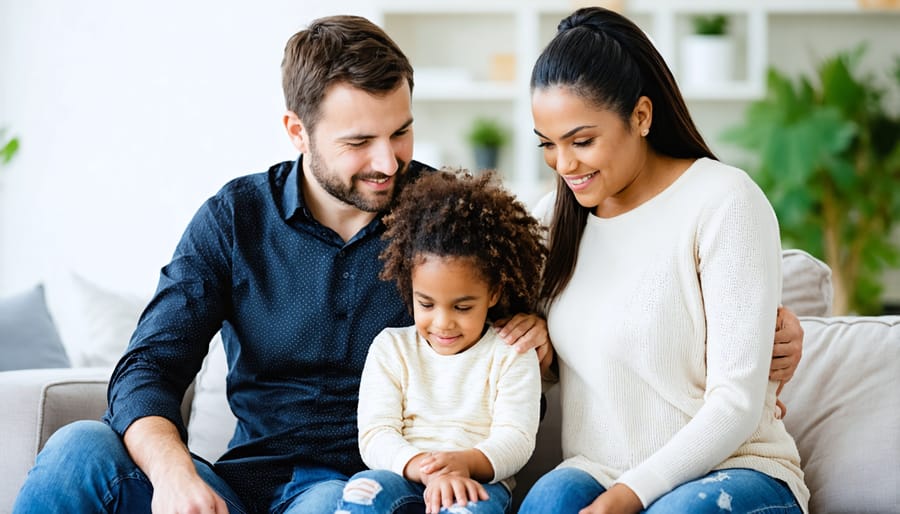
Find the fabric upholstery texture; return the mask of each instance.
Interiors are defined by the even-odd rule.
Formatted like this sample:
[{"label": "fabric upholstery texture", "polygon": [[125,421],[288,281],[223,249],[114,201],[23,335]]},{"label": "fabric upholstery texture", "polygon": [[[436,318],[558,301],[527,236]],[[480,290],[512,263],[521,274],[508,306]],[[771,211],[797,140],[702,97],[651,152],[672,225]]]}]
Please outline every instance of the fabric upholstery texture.
[{"label": "fabric upholstery texture", "polygon": [[797,316],[830,316],[832,312],[833,288],[830,268],[823,262],[802,250],[791,249],[783,251],[782,270],[783,277],[782,304],[794,311]]},{"label": "fabric upholstery texture", "polygon": [[784,422],[797,443],[811,496],[810,507],[812,513],[900,513],[900,368],[900,316],[874,317],[801,317],[801,323],[805,332],[803,356],[793,379],[785,385],[781,397],[788,409]]},{"label": "fabric upholstery texture", "polygon": [[48,282],[47,303],[57,325],[60,336],[74,367],[112,367],[118,362],[129,342],[140,315],[149,301],[149,297],[114,291],[74,273]]},{"label": "fabric upholstery texture", "polygon": [[50,314],[46,306],[43,285],[37,285],[28,290],[0,300],[0,371],[40,368],[64,368],[70,366],[70,361]]},{"label": "fabric upholstery texture", "polygon": [[211,462],[217,460],[226,450],[237,421],[230,409],[227,401],[225,377],[227,372],[227,362],[221,338],[218,333],[210,344],[210,350],[195,381],[194,394],[188,425],[188,443],[191,451]]}]

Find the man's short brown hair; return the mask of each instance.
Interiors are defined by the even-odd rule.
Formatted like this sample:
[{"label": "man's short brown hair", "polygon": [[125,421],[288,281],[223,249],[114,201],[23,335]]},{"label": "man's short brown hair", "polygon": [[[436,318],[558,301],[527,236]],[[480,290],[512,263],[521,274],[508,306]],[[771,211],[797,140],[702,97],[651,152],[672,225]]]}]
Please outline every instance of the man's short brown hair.
[{"label": "man's short brown hair", "polygon": [[306,29],[294,34],[286,44],[282,66],[282,81],[287,109],[298,116],[308,131],[312,131],[321,114],[321,103],[328,88],[335,83],[344,83],[379,96],[393,91],[406,79],[411,92],[413,87],[413,69],[407,58],[396,44],[380,27],[363,17],[346,15],[317,18]]}]

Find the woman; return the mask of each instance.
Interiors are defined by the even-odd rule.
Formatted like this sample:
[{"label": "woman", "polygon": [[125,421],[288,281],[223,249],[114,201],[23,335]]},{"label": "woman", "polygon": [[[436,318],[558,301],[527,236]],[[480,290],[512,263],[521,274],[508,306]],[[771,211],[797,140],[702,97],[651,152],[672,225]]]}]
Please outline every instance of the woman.
[{"label": "woman", "polygon": [[559,174],[550,227],[550,251],[542,288],[548,303],[548,324],[559,368],[563,418],[563,464],[534,484],[519,512],[600,513],[806,512],[809,492],[804,484],[797,448],[780,420],[776,403],[777,382],[768,381],[774,323],[781,290],[781,255],[777,220],[763,193],[743,171],[718,163],[695,127],[669,69],[642,31],[623,16],[600,8],[583,8],[561,22],[557,34],[540,56],[532,74],[532,104],[535,127],[546,161]]}]

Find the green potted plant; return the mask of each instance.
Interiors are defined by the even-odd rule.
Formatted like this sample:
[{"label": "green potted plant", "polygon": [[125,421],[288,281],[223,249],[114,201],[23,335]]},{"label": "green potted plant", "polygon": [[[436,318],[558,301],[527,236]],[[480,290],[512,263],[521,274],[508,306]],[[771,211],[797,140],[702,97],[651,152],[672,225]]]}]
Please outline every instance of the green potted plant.
[{"label": "green potted plant", "polygon": [[734,43],[728,33],[729,17],[723,14],[704,14],[691,17],[692,31],[682,40],[681,53],[682,79],[687,86],[696,87],[706,87],[730,81],[733,77]]},{"label": "green potted plant", "polygon": [[[835,314],[849,313],[876,314],[881,312],[880,292],[883,269],[900,264],[900,252],[891,238],[891,232],[900,216],[900,116],[891,113],[884,101],[886,90],[872,74],[860,75],[856,68],[866,48],[862,46],[825,60],[819,65],[814,80],[804,76],[796,84],[788,77],[773,69],[768,72],[768,92],[766,97],[749,105],[742,123],[727,130],[723,139],[755,152],[759,164],[747,167],[765,191],[777,212],[785,245],[804,249],[824,260],[832,269]],[[900,61],[898,57],[889,82],[900,87]]]},{"label": "green potted plant", "polygon": [[476,170],[496,169],[499,155],[499,151],[507,142],[509,138],[507,131],[500,123],[495,120],[488,118],[475,118],[467,135],[467,138],[475,153],[475,162]]},{"label": "green potted plant", "polygon": [[6,164],[10,161],[17,151],[19,147],[19,139],[14,137],[10,138],[7,138],[5,129],[0,129],[0,164]]}]

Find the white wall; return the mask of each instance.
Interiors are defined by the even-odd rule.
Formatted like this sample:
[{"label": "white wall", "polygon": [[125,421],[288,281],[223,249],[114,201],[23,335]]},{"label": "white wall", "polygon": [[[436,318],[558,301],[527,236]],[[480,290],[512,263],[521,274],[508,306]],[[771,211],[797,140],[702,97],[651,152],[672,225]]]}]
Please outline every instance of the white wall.
[{"label": "white wall", "polygon": [[281,127],[283,108],[279,68],[285,41],[316,16],[350,11],[370,16],[359,1],[268,0],[264,2],[225,1],[1,0],[0,5],[0,125],[21,136],[21,150],[9,166],[0,168],[0,295],[73,271],[113,289],[150,294],[155,286],[159,268],[167,262],[184,227],[199,205],[232,177],[266,169],[271,163],[296,157]]},{"label": "white wall", "polygon": [[[279,66],[286,38],[318,16],[342,12],[375,16],[372,0],[269,0],[254,3],[235,0],[149,1],[80,0],[0,0],[0,124],[22,137],[21,150],[9,167],[0,167],[0,296],[73,271],[110,288],[147,295],[154,289],[159,268],[166,263],[188,220],[200,204],[231,177],[266,169],[271,163],[296,157],[280,125],[283,108]],[[900,47],[897,13],[886,16],[785,16],[773,23],[769,59],[781,69],[809,70],[812,62],[836,49],[848,48],[866,37],[870,37],[869,68],[885,67]],[[744,108],[741,102],[702,102],[690,105],[698,123],[716,150],[727,159],[730,153],[715,140],[720,129],[740,119]],[[900,273],[889,275],[889,298],[900,298]],[[459,52],[478,52],[475,46]]]}]

